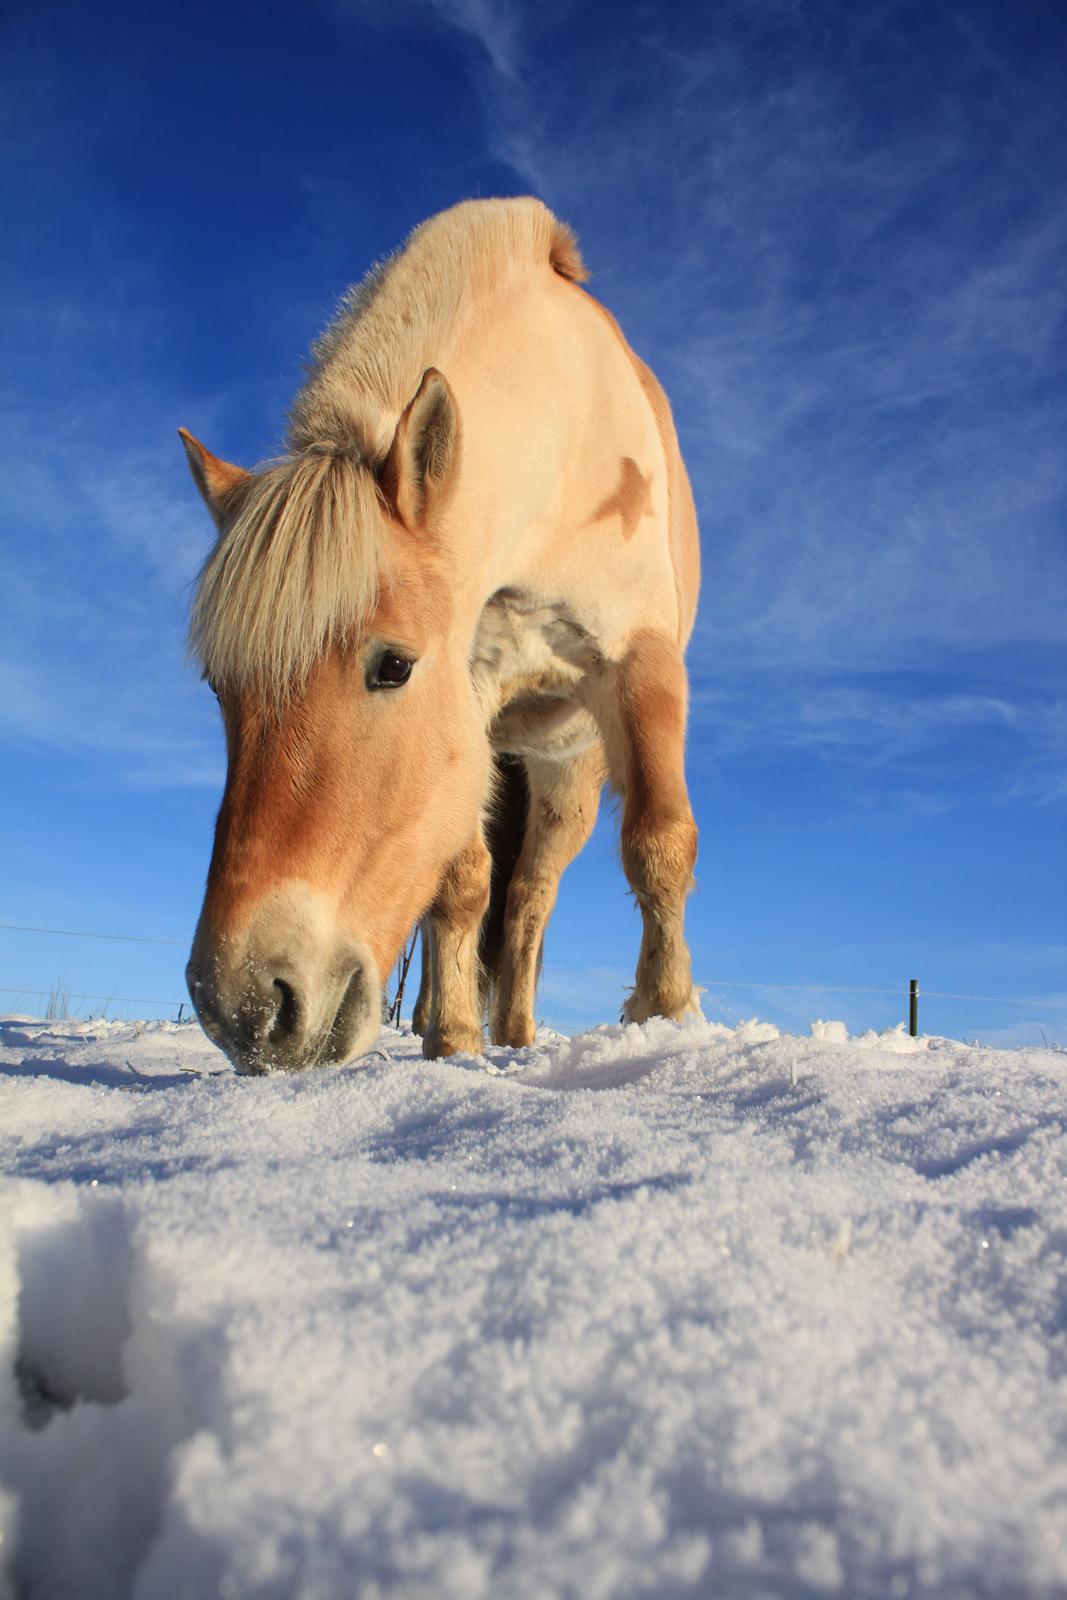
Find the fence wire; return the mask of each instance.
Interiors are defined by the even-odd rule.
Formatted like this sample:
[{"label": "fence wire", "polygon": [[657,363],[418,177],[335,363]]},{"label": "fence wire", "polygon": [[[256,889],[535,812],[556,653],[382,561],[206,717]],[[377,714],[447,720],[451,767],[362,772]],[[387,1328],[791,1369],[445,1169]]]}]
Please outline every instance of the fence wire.
[{"label": "fence wire", "polygon": [[[893,996],[907,996],[908,991],[906,982],[894,987],[881,987],[811,983],[798,984],[771,981],[706,979],[697,986],[704,991],[732,988],[749,990]],[[185,948],[187,940],[116,933],[64,929],[0,922],[0,930],[43,935],[137,943]],[[1067,1008],[1067,999],[981,995],[921,989],[921,998],[996,1004],[1021,1005],[1032,1008],[1059,1010]],[[153,999],[112,995],[75,994],[64,990],[67,999],[174,1007],[188,1005],[187,1001]],[[54,991],[0,986],[0,993],[48,998]],[[406,954],[410,962],[411,946]]]}]

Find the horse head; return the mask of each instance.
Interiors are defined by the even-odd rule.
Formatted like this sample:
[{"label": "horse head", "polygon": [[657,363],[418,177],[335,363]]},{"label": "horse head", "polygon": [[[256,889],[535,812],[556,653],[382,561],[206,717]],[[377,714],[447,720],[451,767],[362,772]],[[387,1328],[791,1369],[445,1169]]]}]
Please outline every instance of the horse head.
[{"label": "horse head", "polygon": [[291,1070],[350,1059],[373,1045],[381,1020],[381,988],[410,928],[432,898],[443,871],[476,831],[489,775],[489,744],[470,675],[463,629],[453,629],[454,563],[446,516],[460,462],[458,411],[446,381],[431,369],[402,415],[388,451],[374,462],[343,437],[311,442],[283,461],[251,474],[220,460],[183,431],[190,468],[218,528],[218,540],[199,580],[191,639],[221,706],[229,763],[204,900],[187,970],[190,993],[204,1029],[243,1073]]}]

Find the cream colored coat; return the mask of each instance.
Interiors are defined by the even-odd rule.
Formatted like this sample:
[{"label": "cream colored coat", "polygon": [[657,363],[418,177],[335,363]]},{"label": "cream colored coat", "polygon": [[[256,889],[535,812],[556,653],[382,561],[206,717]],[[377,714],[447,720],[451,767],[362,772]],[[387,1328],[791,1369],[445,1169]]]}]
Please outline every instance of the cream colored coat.
[{"label": "cream colored coat", "polygon": [[677,1015],[695,1004],[681,920],[696,847],[683,770],[686,687],[681,655],[692,627],[699,575],[696,518],[666,399],[607,313],[578,284],[584,272],[572,237],[537,201],[470,202],[432,220],[356,293],[317,349],[317,364],[294,406],[290,456],[253,475],[227,465],[186,436],[191,466],[221,532],[198,589],[192,636],[224,706],[231,761],[204,909],[190,964],[190,989],[204,1024],[245,1071],[345,1059],[373,1042],[378,988],[414,918],[422,914],[428,959],[415,1019],[429,1055],[481,1048],[478,930],[490,895],[483,817],[493,802],[492,751],[521,758],[530,793],[525,839],[507,887],[503,945],[491,997],[491,1027],[500,1043],[529,1041],[538,955],[561,871],[590,833],[605,772],[623,795],[622,861],[643,913],[644,935],[628,1016]]}]

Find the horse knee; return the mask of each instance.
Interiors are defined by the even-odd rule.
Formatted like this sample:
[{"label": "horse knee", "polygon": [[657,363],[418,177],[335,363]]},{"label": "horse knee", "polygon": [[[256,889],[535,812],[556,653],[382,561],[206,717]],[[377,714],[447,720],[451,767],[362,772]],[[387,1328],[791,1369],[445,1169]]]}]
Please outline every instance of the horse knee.
[{"label": "horse knee", "polygon": [[433,907],[433,916],[451,927],[467,929],[480,923],[488,906],[490,894],[491,859],[485,846],[479,841],[480,848],[471,848],[450,863],[440,883]]},{"label": "horse knee", "polygon": [[624,826],[622,838],[623,865],[632,888],[639,899],[684,898],[692,886],[697,852],[697,828],[689,810],[668,819],[635,819]]}]

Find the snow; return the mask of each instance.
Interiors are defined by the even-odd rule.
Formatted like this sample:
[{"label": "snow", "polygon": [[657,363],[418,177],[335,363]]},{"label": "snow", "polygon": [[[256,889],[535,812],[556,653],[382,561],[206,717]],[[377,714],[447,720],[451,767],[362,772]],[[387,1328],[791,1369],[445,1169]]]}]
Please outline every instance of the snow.
[{"label": "snow", "polygon": [[1067,1149],[1064,1138],[1066,1054],[1049,1050],[995,1051],[895,1033],[852,1039],[832,1021],[797,1039],[761,1023],[609,1026],[570,1040],[545,1032],[530,1049],[426,1064],[408,1033],[385,1033],[381,1054],[349,1068],[267,1079],[238,1079],[195,1026],[32,1021],[0,1021],[0,1505],[10,1596],[51,1600],[205,1600],[205,1596],[534,1600],[555,1597],[1053,1596],[1067,1593]]}]

